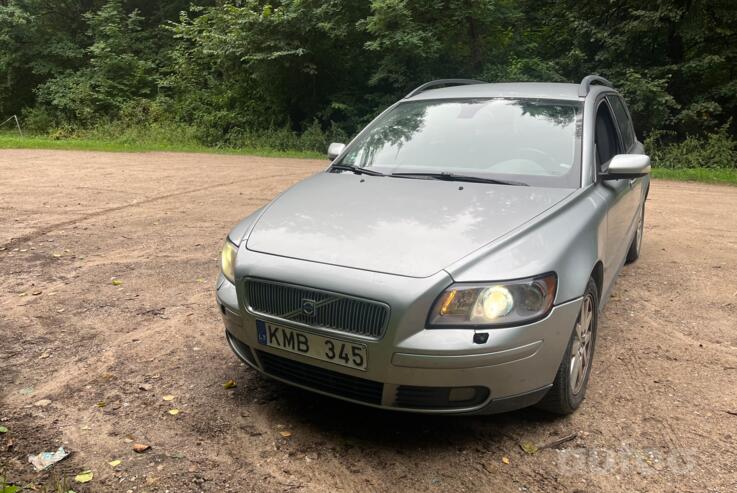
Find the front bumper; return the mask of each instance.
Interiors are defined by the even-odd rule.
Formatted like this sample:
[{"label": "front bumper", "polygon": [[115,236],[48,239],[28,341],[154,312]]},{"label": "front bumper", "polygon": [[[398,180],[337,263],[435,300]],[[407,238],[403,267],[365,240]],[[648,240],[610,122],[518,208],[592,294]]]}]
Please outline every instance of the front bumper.
[{"label": "front bumper", "polygon": [[[339,337],[367,344],[369,367],[364,371],[344,367],[262,345],[257,340],[256,317],[247,311],[236,286],[221,278],[218,283],[217,299],[224,321],[228,342],[236,354],[250,366],[278,380],[320,393],[357,403],[387,409],[429,413],[475,413],[484,414],[508,411],[536,404],[552,385],[580,308],[580,298],[557,305],[545,319],[523,326],[475,331],[471,329],[424,329],[424,319],[434,294],[418,307],[407,306],[394,311],[395,303],[390,303],[393,310],[387,332],[381,339],[371,340],[344,335]],[[477,388],[476,399],[454,402],[441,402],[438,396],[449,388]],[[450,282],[445,273],[439,279],[417,280],[425,288],[428,283],[444,288]],[[488,332],[489,338],[485,344],[473,343],[474,332]],[[377,274],[353,271],[351,279],[370,274],[375,281]],[[323,271],[324,278],[340,283],[340,277]],[[323,265],[322,270],[340,269]],[[336,285],[330,287],[338,291],[344,286]],[[292,261],[282,258],[281,263]]]}]

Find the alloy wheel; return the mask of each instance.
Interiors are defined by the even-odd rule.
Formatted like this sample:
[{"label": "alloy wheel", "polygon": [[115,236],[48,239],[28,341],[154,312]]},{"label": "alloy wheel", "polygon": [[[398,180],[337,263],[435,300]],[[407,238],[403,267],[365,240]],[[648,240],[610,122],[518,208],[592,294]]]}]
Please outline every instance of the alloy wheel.
[{"label": "alloy wheel", "polygon": [[571,358],[569,367],[571,392],[576,395],[582,390],[591,362],[593,343],[594,301],[591,294],[587,294],[582,301],[580,313],[575,328],[574,338],[571,350]]}]

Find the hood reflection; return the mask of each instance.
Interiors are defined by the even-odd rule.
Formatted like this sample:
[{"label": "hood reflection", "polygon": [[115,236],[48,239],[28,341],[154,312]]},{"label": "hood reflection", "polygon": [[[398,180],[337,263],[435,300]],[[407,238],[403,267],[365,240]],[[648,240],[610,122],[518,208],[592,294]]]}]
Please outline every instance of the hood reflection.
[{"label": "hood reflection", "polygon": [[352,174],[321,173],[293,187],[272,204],[257,223],[247,242],[248,250],[368,270],[415,277],[427,277],[536,216],[570,194],[572,190],[465,183],[461,191],[457,182],[374,177],[360,178]]}]

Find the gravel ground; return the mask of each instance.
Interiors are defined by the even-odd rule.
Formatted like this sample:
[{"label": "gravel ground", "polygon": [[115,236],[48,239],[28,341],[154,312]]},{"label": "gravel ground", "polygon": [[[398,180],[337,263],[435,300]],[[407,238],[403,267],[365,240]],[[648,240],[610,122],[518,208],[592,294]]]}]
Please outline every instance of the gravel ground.
[{"label": "gravel ground", "polygon": [[[491,417],[426,417],[373,410],[314,395],[266,379],[240,363],[226,345],[213,291],[220,245],[230,226],[290,185],[327,165],[322,161],[195,154],[152,153],[136,154],[4,149],[0,154],[0,423],[10,431],[0,434],[0,477],[43,491],[152,491],[573,491],[737,491],[737,188],[655,181],[649,196],[642,258],[624,269],[601,321],[597,351],[587,399],[576,415],[558,419],[532,409]],[[27,456],[63,445],[72,455],[45,472],[34,473]],[[575,439],[528,456],[520,443],[544,444],[575,433]],[[94,471],[92,481],[78,485],[72,478],[84,469]],[[152,447],[141,454],[132,450],[136,442]],[[232,390],[222,387],[231,378],[238,383]]]}]

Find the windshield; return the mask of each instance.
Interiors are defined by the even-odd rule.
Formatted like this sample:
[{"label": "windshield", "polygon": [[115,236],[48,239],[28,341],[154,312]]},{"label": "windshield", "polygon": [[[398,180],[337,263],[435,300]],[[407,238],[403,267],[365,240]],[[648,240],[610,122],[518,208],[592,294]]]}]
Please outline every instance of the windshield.
[{"label": "windshield", "polygon": [[398,173],[448,173],[519,182],[535,186],[576,188],[580,183],[580,130],[581,106],[578,102],[505,98],[501,99],[427,100],[400,103],[371,124],[350,146],[339,164],[371,169],[387,174]]}]

